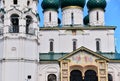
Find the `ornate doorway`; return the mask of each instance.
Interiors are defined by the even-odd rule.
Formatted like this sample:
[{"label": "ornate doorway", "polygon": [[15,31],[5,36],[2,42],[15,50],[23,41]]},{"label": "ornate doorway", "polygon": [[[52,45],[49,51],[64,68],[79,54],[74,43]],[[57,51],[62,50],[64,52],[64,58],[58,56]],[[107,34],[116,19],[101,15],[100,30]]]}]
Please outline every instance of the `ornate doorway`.
[{"label": "ornate doorway", "polygon": [[93,70],[87,70],[85,73],[84,81],[98,81],[98,78],[96,72]]},{"label": "ornate doorway", "polygon": [[82,72],[78,70],[73,70],[72,72],[71,70],[70,77],[70,81],[83,81],[82,76]]}]

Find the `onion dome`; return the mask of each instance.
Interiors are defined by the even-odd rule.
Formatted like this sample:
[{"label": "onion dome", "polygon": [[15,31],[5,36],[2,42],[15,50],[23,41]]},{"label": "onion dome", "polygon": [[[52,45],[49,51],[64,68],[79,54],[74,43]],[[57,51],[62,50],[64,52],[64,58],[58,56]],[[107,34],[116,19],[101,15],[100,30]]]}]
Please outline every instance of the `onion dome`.
[{"label": "onion dome", "polygon": [[89,15],[88,15],[84,17],[84,21],[83,19],[85,25],[88,25],[89,23]]},{"label": "onion dome", "polygon": [[49,9],[51,9],[58,10],[59,6],[59,0],[43,0],[41,5],[44,10]]},{"label": "onion dome", "polygon": [[107,5],[106,0],[89,0],[87,4],[88,9],[91,9],[89,10],[96,8],[98,8],[105,9],[106,5]]},{"label": "onion dome", "polygon": [[85,5],[86,0],[61,0],[61,7],[63,8],[69,6],[79,6],[83,8]]}]

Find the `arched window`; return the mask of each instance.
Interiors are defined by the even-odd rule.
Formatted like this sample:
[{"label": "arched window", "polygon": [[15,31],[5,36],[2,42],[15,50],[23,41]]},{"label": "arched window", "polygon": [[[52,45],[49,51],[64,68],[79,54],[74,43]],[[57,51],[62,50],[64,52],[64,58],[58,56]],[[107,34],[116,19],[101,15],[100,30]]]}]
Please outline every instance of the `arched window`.
[{"label": "arched window", "polygon": [[113,78],[111,74],[108,74],[108,81],[113,81]]},{"label": "arched window", "polygon": [[27,6],[29,6],[30,2],[31,1],[27,1]]},{"label": "arched window", "polygon": [[100,39],[96,39],[96,51],[99,52],[100,52]]},{"label": "arched window", "polygon": [[53,52],[54,46],[53,48],[54,40],[52,39],[50,39],[50,52]]},{"label": "arched window", "polygon": [[83,81],[82,76],[82,72],[78,70],[73,70],[72,72],[71,70],[70,77],[70,81]]},{"label": "arched window", "polygon": [[15,14],[12,14],[11,17],[12,28],[11,28],[10,32],[13,33],[18,33],[19,31],[19,15]]},{"label": "arched window", "polygon": [[5,15],[1,16],[2,23],[4,23],[4,16]]},{"label": "arched window", "polygon": [[26,34],[30,33],[29,32],[29,27],[32,22],[32,17],[27,15],[26,18]]},{"label": "arched window", "polygon": [[5,1],[3,0],[3,4],[5,4]]},{"label": "arched window", "polygon": [[97,11],[97,21],[99,21],[99,13]]},{"label": "arched window", "polygon": [[17,4],[18,1],[17,0],[13,0],[13,4]]},{"label": "arched window", "polygon": [[48,81],[57,81],[57,78],[55,74],[49,74],[48,77]]},{"label": "arched window", "polygon": [[96,72],[93,70],[87,70],[85,73],[84,81],[98,81],[98,77]]},{"label": "arched window", "polygon": [[75,39],[73,39],[73,51],[77,50],[76,49],[77,44],[77,40]]},{"label": "arched window", "polygon": [[75,14],[71,13],[71,23],[73,26],[74,22],[74,15]]},{"label": "arched window", "polygon": [[51,23],[51,11],[49,14],[49,20]]}]

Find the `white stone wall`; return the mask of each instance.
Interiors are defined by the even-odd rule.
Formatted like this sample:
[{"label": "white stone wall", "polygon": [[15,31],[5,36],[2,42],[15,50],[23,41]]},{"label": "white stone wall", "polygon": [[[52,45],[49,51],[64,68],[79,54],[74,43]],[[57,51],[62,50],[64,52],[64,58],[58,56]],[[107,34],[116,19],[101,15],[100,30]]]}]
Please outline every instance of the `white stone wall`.
[{"label": "white stone wall", "polygon": [[[105,24],[104,17],[104,12],[105,14],[104,10],[100,9],[95,9],[90,11],[89,12],[89,22],[91,26],[103,26]],[[97,18],[97,11],[98,13],[98,21]]]},{"label": "white stone wall", "polygon": [[120,63],[118,62],[119,63],[115,62],[117,63],[109,63],[108,66],[108,73],[112,75],[113,79],[113,81],[119,81],[120,79]]},{"label": "white stone wall", "polygon": [[[51,10],[46,10],[48,11],[44,11],[44,27],[53,27],[58,26],[58,15],[57,11]],[[51,14],[51,22],[50,19],[50,12]]]},{"label": "white stone wall", "polygon": [[31,38],[30,40],[30,37],[25,39],[26,38],[20,38],[13,36],[9,36],[9,38],[3,39],[5,40],[0,39],[0,45],[1,49],[0,56],[0,79],[3,79],[0,81],[28,81],[27,78],[28,75],[32,76],[31,77],[30,81],[37,81],[38,77],[36,76],[34,76],[38,74],[38,64],[37,64],[39,59],[38,46],[37,42],[35,42],[37,41]]},{"label": "white stone wall", "polygon": [[37,76],[34,75],[37,75],[37,64],[34,62],[28,62],[30,61],[27,62],[23,60],[24,61],[12,60],[7,60],[3,62],[2,65],[2,80],[0,81],[28,81],[28,75],[32,76],[31,77],[30,81],[37,81]]},{"label": "white stone wall", "polygon": [[39,55],[38,57],[38,51],[37,46],[38,48],[36,41],[31,39],[26,39],[22,38],[16,39],[18,38],[10,38],[12,39],[8,39],[4,40],[3,50],[4,50],[3,54],[2,55],[4,56],[0,58],[11,59],[21,59],[21,58],[25,59],[34,60],[38,60]]},{"label": "white stone wall", "polygon": [[46,53],[50,52],[49,47],[50,47],[49,45],[50,39],[53,39],[54,41],[54,52],[57,53],[61,53],[61,52],[65,53],[68,52],[66,53],[73,51],[73,47],[72,42],[73,44],[73,39],[76,39],[77,41],[77,48],[81,47],[82,46],[83,46],[90,49],[94,51],[96,51],[96,40],[98,37],[101,41],[100,48],[102,49],[99,51],[104,52],[115,52],[114,36],[114,30],[78,30],[76,31],[76,35],[73,34],[71,30],[50,30],[46,31],[48,30],[43,31],[41,30],[39,34],[40,38],[40,47],[39,52],[42,53]]},{"label": "white stone wall", "polygon": [[0,81],[2,81],[2,62],[0,62]]},{"label": "white stone wall", "polygon": [[5,3],[3,3],[3,9],[4,7],[6,11],[9,10],[15,6],[17,9],[21,10],[25,10],[27,7],[32,8],[33,11],[36,12],[37,6],[37,0],[36,1],[30,0],[29,1],[30,1],[30,5],[28,7],[27,2],[28,0],[18,0],[18,4],[17,5],[13,4],[13,0],[4,0]]},{"label": "white stone wall", "polygon": [[72,24],[71,15],[73,12],[73,24],[76,25],[83,25],[83,10],[80,6],[80,8],[73,8],[63,9],[62,14],[62,23],[63,27],[65,25],[71,25]]},{"label": "white stone wall", "polygon": [[[38,75],[38,63],[39,59],[38,46],[38,39],[37,37],[39,29],[38,24],[39,21],[37,17],[36,18],[37,8],[37,0],[29,0],[30,2],[30,4],[28,6],[27,3],[28,0],[18,0],[17,4],[13,4],[13,0],[4,0],[3,7],[6,13],[4,15],[4,22],[3,27],[0,28],[4,29],[3,34],[4,35],[0,35],[0,81],[33,81],[37,81],[38,80],[38,76],[35,75]],[[11,18],[10,18],[12,14],[18,14],[19,16],[19,33],[10,32],[9,29],[9,28],[13,27],[11,25]],[[27,34],[26,33],[26,17],[27,15],[31,16],[33,21],[32,22],[29,26],[31,33]],[[29,74],[31,77],[31,79],[29,80],[28,79]],[[31,10],[28,9],[31,8]]]},{"label": "white stone wall", "polygon": [[55,63],[51,63],[47,64],[39,64],[38,70],[39,69],[38,77],[38,81],[48,81],[48,75],[51,74],[55,74],[57,78],[57,80],[55,81],[60,81],[60,69],[59,64]]}]

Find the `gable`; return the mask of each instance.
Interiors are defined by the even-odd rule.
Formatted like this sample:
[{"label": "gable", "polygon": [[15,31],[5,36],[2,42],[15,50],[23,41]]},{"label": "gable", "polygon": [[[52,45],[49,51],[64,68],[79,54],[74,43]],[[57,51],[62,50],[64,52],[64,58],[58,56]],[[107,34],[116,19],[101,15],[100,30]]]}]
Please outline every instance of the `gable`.
[{"label": "gable", "polygon": [[79,51],[79,52],[71,56],[66,58],[67,59],[74,63],[79,64],[90,63],[94,63],[96,59],[100,59],[100,57],[97,57],[87,52],[83,51]]},{"label": "gable", "polygon": [[86,48],[82,46],[82,47],[79,48],[75,51],[74,51],[69,54],[68,54],[65,56],[59,59],[59,61],[66,60],[66,59],[76,63],[84,63],[82,62],[86,63],[89,62],[87,63],[91,63],[98,59],[100,59],[104,60],[109,61],[109,59],[95,52],[93,52],[93,51]]}]

